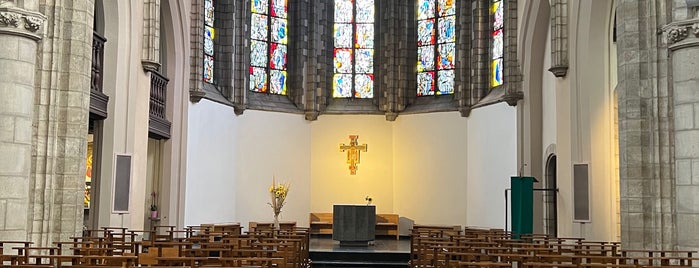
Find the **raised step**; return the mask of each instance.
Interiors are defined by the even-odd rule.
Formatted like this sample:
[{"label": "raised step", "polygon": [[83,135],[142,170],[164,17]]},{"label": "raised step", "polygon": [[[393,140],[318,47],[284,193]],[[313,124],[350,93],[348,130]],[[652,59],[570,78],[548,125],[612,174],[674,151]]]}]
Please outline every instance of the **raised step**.
[{"label": "raised step", "polygon": [[321,267],[408,267],[409,253],[385,252],[310,252],[310,256],[312,263],[312,267],[320,268]]}]

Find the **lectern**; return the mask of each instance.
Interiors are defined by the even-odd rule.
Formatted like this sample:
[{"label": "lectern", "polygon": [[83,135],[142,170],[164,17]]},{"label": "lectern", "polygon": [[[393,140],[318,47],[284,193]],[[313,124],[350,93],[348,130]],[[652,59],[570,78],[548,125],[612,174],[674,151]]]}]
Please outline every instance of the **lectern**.
[{"label": "lectern", "polygon": [[532,234],[533,228],[533,183],[538,181],[533,177],[511,177],[511,209],[512,231],[513,237],[517,239],[523,234]]},{"label": "lectern", "polygon": [[372,205],[334,205],[333,210],[333,240],[336,240],[340,242],[340,246],[368,246],[370,241],[375,240],[376,211],[376,207]]}]

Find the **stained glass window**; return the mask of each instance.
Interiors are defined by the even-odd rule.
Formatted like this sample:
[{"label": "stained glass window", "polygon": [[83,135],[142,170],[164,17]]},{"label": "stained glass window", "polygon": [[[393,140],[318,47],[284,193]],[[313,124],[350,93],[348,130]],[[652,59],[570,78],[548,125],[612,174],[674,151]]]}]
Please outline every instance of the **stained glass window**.
[{"label": "stained glass window", "polygon": [[455,12],[455,0],[417,0],[417,44],[418,48],[417,77],[417,95],[420,96],[450,94],[454,94],[455,43],[456,39],[455,32],[456,17]]},{"label": "stained glass window", "polygon": [[492,48],[491,71],[491,88],[499,86],[503,84],[503,53],[504,49],[503,30],[504,21],[503,10],[503,0],[499,0],[497,1],[493,1],[490,11],[493,18],[492,37]]},{"label": "stained glass window", "polygon": [[213,83],[214,75],[214,41],[215,37],[214,20],[214,9],[213,0],[205,0],[204,19],[204,43],[203,66],[203,81],[209,83]]},{"label": "stained glass window", "polygon": [[334,5],[334,58],[333,98],[373,98],[374,78],[373,72],[374,40],[374,21],[375,13],[374,0],[335,0]]},{"label": "stained glass window", "polygon": [[287,95],[287,73],[286,69],[287,59],[288,27],[288,4],[287,0],[251,0],[251,31],[250,35],[251,39],[250,50],[250,91]]}]

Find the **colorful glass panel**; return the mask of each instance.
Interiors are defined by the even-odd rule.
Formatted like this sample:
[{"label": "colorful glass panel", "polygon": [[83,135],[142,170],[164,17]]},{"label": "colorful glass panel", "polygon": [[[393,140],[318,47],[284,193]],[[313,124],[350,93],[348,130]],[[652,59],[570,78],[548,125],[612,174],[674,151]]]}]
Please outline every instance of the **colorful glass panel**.
[{"label": "colorful glass panel", "polygon": [[286,81],[287,75],[286,71],[276,70],[271,70],[270,73],[270,93],[277,94],[286,95]]},{"label": "colorful glass panel", "polygon": [[448,43],[446,44],[440,44],[438,47],[438,51],[439,53],[437,63],[437,67],[439,70],[450,69],[454,69],[454,65],[455,43]]},{"label": "colorful glass panel", "polygon": [[269,6],[269,0],[251,0],[251,11],[254,13],[263,14],[267,14]]},{"label": "colorful glass panel", "polygon": [[268,16],[261,15],[257,14],[252,14],[251,23],[251,39],[262,40],[269,40],[267,39],[268,31]]},{"label": "colorful glass panel", "polygon": [[453,94],[454,92],[454,70],[442,70],[438,71],[438,82],[439,92],[437,92],[438,96],[440,94]]},{"label": "colorful glass panel", "polygon": [[203,75],[202,80],[207,83],[214,83],[213,77],[214,69],[213,70],[214,62],[214,45],[215,31],[213,27],[214,25],[214,7],[213,0],[205,0],[204,7],[204,25],[203,56]]},{"label": "colorful glass panel", "polygon": [[354,76],[355,84],[355,93],[354,98],[373,98],[373,74],[359,74]]},{"label": "colorful glass panel", "polygon": [[503,34],[502,29],[498,29],[493,32],[493,40],[492,57],[493,59],[502,58],[503,56]]},{"label": "colorful glass panel", "polygon": [[502,85],[504,81],[503,76],[504,62],[503,58],[504,54],[504,13],[503,9],[504,1],[493,1],[491,7],[491,14],[493,23],[491,57],[492,58],[491,65],[491,88],[493,88]]},{"label": "colorful glass panel", "polygon": [[335,73],[352,73],[352,49],[335,49],[334,54],[334,62],[335,70],[334,68]]},{"label": "colorful glass panel", "polygon": [[[455,4],[455,0],[418,0],[417,43],[418,47],[417,78],[417,95],[421,96],[450,94],[454,94],[454,82],[456,27]],[[435,69],[438,70],[435,74]]]},{"label": "colorful glass panel", "polygon": [[422,47],[418,47],[418,64],[417,71],[419,72],[431,70],[434,70],[435,63],[434,46],[424,46]]},{"label": "colorful glass panel", "polygon": [[439,18],[438,22],[439,34],[438,42],[440,43],[451,42],[455,42],[455,16],[448,16],[450,17]]},{"label": "colorful glass panel", "polygon": [[250,67],[250,90],[257,92],[267,92],[267,76],[266,71],[264,68],[254,67]]},{"label": "colorful glass panel", "polygon": [[418,87],[418,91],[417,95],[419,96],[434,95],[434,72],[420,72],[422,73],[418,73],[417,82]]},{"label": "colorful glass panel", "polygon": [[250,91],[286,95],[287,91],[286,83],[287,75],[286,69],[288,49],[287,45],[288,41],[288,0],[251,0],[251,22],[250,69]]},{"label": "colorful glass panel", "polygon": [[287,20],[285,19],[276,18],[272,18],[271,41],[276,43],[287,44]]},{"label": "colorful glass panel", "polygon": [[496,1],[492,3],[491,13],[493,16],[493,28],[494,30],[503,28],[504,22],[504,18],[503,5],[502,1]]},{"label": "colorful glass panel", "polygon": [[435,5],[434,0],[418,0],[418,20],[420,20],[430,18],[434,18],[435,16]]},{"label": "colorful glass panel", "polygon": [[455,15],[455,0],[438,0],[438,8],[439,16],[442,17],[442,16]]},{"label": "colorful glass panel", "polygon": [[266,67],[267,65],[267,59],[268,55],[267,44],[266,42],[257,41],[252,39],[251,44],[251,49],[250,55],[251,65],[253,66],[262,67]]},{"label": "colorful glass panel", "polygon": [[334,29],[334,55],[333,98],[373,98],[373,85],[374,25],[373,25],[375,13],[374,0],[334,0],[334,8],[335,21]]},{"label": "colorful glass panel", "polygon": [[430,45],[435,43],[435,38],[434,19],[429,19],[423,20],[418,21],[418,43],[417,41],[418,46]]},{"label": "colorful glass panel", "polygon": [[337,48],[352,48],[352,24],[335,24],[334,29],[334,46]]},{"label": "colorful glass panel", "polygon": [[204,53],[208,55],[213,56],[214,54],[214,44],[213,40],[214,34],[214,28],[207,26],[205,26],[204,43]]},{"label": "colorful glass panel", "polygon": [[375,14],[374,7],[374,0],[356,0],[356,22],[359,23],[373,23],[374,21],[374,12]]},{"label": "colorful glass panel", "polygon": [[213,1],[211,0],[206,0],[205,3],[205,24],[211,26],[215,25],[214,24],[214,10]]},{"label": "colorful glass panel", "polygon": [[335,0],[335,7],[334,11],[335,23],[349,23],[353,22],[353,1],[351,0]]},{"label": "colorful glass panel", "polygon": [[272,42],[271,47],[270,68],[280,70],[284,70],[286,69],[287,57],[287,46],[285,45],[273,43]]},{"label": "colorful glass panel", "polygon": [[346,98],[352,96],[352,74],[335,74],[333,78],[333,98]]},{"label": "colorful glass panel", "polygon": [[373,24],[356,24],[356,39],[355,48],[374,48],[374,28]]},{"label": "colorful glass panel", "polygon": [[288,1],[286,0],[272,0],[272,4],[271,15],[275,17],[283,18],[287,18],[288,12]]},{"label": "colorful glass panel", "polygon": [[503,84],[503,74],[502,69],[503,71],[503,65],[502,67],[503,60],[501,59],[495,59],[494,61],[493,59],[491,66],[492,72],[491,87],[496,87]]},{"label": "colorful glass panel", "polygon": [[355,74],[356,73],[373,73],[373,49],[359,49],[355,50],[356,54]]},{"label": "colorful glass panel", "polygon": [[203,78],[204,82],[211,83],[213,83],[214,75],[214,58],[210,56],[206,55],[204,55],[204,63]]}]

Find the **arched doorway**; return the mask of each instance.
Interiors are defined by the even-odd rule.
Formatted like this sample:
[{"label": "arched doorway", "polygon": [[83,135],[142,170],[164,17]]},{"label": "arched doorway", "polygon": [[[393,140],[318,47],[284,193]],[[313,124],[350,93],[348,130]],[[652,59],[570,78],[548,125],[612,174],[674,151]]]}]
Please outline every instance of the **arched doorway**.
[{"label": "arched doorway", "polygon": [[544,184],[544,189],[551,189],[543,193],[544,232],[549,235],[557,236],[558,225],[557,218],[557,167],[557,159],[555,154],[551,154],[547,159],[546,164]]}]

